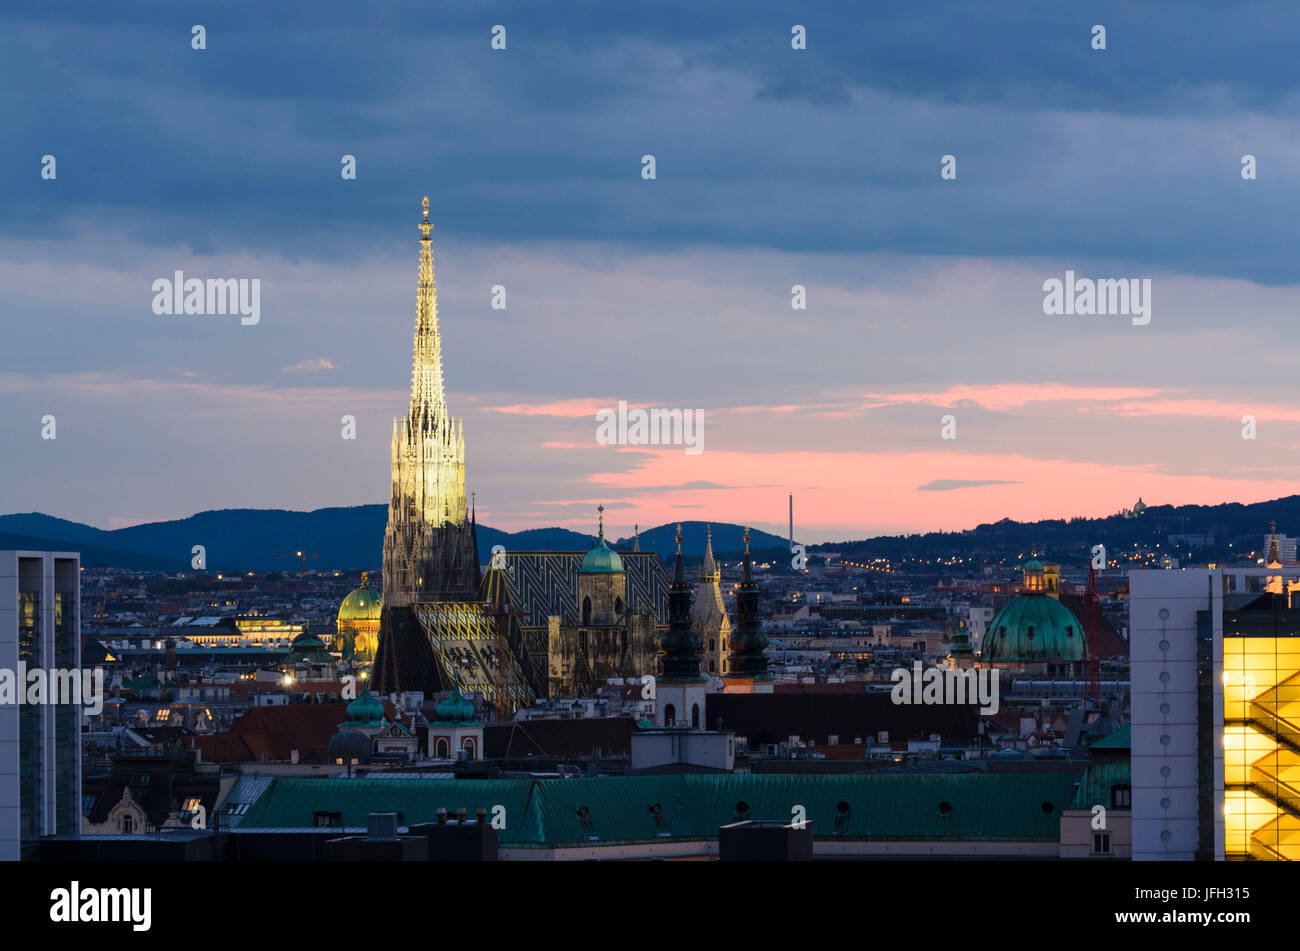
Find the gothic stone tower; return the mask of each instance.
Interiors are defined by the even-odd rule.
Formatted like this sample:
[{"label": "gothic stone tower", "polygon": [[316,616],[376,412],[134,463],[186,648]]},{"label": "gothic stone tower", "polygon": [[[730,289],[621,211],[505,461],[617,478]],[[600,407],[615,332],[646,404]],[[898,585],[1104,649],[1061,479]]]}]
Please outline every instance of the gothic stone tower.
[{"label": "gothic stone tower", "polygon": [[419,273],[410,406],[406,417],[394,420],[391,448],[391,490],[387,528],[383,545],[383,609],[375,668],[376,685],[381,694],[418,690],[429,692],[442,688],[434,665],[432,652],[409,606],[417,601],[474,599],[479,583],[476,541],[466,502],[463,422],[450,416],[445,400],[428,205],[428,197],[423,200]]},{"label": "gothic stone tower", "polygon": [[765,651],[770,641],[762,629],[759,613],[760,592],[753,578],[752,559],[749,550],[750,530],[746,527],[744,535],[745,549],[741,582],[737,589],[737,624],[730,637],[730,649],[724,683],[724,693],[771,693],[774,689],[774,677],[768,670],[768,662]]},{"label": "gothic stone tower", "polygon": [[552,697],[589,696],[609,678],[638,678],[653,672],[655,661],[654,621],[650,613],[628,606],[627,574],[620,555],[608,545],[603,532],[603,506],[599,506],[598,542],[583,558],[577,576],[579,614],[573,623],[562,623],[559,616],[548,617],[548,690]]},{"label": "gothic stone tower", "polygon": [[675,538],[677,546],[673,580],[669,589],[669,629],[660,639],[659,673],[655,685],[656,716],[657,726],[698,729],[704,726],[705,696],[711,683],[700,671],[702,656],[702,638],[692,630],[691,612],[692,602],[692,587],[685,577],[681,549],[681,527],[679,523]]}]

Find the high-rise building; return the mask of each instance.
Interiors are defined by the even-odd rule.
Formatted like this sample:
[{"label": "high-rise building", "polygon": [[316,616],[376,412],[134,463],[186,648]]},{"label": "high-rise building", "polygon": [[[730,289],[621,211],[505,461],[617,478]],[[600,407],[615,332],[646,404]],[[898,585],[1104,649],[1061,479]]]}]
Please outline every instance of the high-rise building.
[{"label": "high-rise building", "polygon": [[[80,695],[80,567],[77,553],[0,550],[0,676],[9,679],[9,691],[0,690],[0,861],[38,857],[41,836],[78,833],[81,817],[80,703],[58,703],[57,683],[75,676]],[[42,670],[47,683],[42,694],[31,694],[27,675]]]},{"label": "high-rise building", "polygon": [[[1298,575],[1294,567],[1130,571],[1133,858],[1137,860],[1241,859],[1300,860],[1300,789],[1293,778],[1300,768],[1300,591],[1290,590]],[[1287,590],[1267,591],[1264,584],[1277,577]]]},{"label": "high-rise building", "polygon": [[383,546],[383,605],[375,664],[375,682],[381,694],[415,691],[432,692],[443,687],[433,655],[410,607],[415,602],[472,600],[480,584],[474,521],[466,503],[463,420],[452,418],[446,405],[429,218],[427,196],[423,202],[411,397],[407,416],[394,420],[391,448],[391,489],[388,521]]}]

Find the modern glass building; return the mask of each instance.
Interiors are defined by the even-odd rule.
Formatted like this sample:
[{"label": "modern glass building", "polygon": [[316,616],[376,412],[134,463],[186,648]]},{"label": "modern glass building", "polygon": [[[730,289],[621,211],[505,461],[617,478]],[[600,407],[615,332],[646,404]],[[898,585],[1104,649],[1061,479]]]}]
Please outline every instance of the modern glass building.
[{"label": "modern glass building", "polygon": [[81,704],[56,702],[52,693],[30,704],[25,674],[35,671],[81,672],[79,555],[75,553],[20,551],[0,551],[0,861],[37,857],[41,836],[79,832],[81,799],[80,728]]},{"label": "modern glass building", "polygon": [[1267,567],[1130,572],[1134,859],[1300,860],[1300,571],[1275,564]]}]

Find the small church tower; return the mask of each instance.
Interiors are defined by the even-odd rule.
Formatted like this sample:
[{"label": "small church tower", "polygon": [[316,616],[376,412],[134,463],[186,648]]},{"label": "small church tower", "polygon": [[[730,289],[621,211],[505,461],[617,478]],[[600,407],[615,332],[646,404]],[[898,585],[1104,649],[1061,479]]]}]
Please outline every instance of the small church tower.
[{"label": "small church tower", "polygon": [[737,590],[737,624],[730,637],[730,645],[724,691],[728,693],[773,693],[774,679],[768,668],[768,660],[765,654],[769,639],[762,629],[759,614],[759,590],[753,578],[752,558],[749,549],[750,534],[747,526],[744,537],[745,549],[741,582]]},{"label": "small church tower", "polygon": [[705,700],[710,680],[701,673],[702,639],[691,627],[692,587],[685,577],[681,547],[681,527],[679,523],[676,536],[677,549],[673,579],[669,589],[669,628],[660,640],[659,674],[655,682],[656,721],[658,726],[698,729],[704,728]]},{"label": "small church tower", "polygon": [[698,578],[692,610],[692,628],[702,640],[702,672],[714,679],[726,673],[726,659],[731,631],[731,623],[726,611],[720,587],[721,574],[714,557],[711,541],[711,526],[707,534],[704,560]]},{"label": "small church tower", "polygon": [[626,575],[621,557],[606,543],[603,527],[603,504],[599,508],[598,543],[584,556],[578,575],[578,600],[582,627],[622,624],[626,604]]}]

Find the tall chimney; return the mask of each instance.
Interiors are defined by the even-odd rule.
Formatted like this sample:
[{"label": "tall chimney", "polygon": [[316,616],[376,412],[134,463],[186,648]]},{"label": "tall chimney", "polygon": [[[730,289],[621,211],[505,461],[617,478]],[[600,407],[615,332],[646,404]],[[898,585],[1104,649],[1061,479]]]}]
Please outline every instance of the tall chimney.
[{"label": "tall chimney", "polygon": [[792,552],[794,548],[793,535],[793,494],[789,493],[789,541],[790,549]]}]

